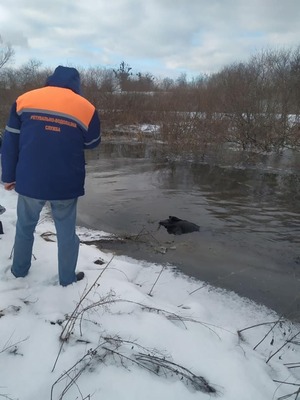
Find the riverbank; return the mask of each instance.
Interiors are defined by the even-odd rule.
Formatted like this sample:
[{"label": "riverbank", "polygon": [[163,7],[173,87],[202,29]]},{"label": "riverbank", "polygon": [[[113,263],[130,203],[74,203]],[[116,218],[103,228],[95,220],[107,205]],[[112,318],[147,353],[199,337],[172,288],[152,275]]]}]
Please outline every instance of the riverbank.
[{"label": "riverbank", "polygon": [[[81,242],[77,268],[85,273],[84,279],[67,287],[58,286],[56,229],[45,208],[36,229],[32,263],[28,276],[16,279],[10,272],[16,217],[16,193],[6,191],[0,186],[1,203],[7,210],[1,217],[5,233],[0,236],[0,321],[1,329],[0,346],[1,376],[0,397],[27,400],[38,398],[103,398],[113,400],[151,399],[168,400],[182,400],[205,399],[215,395],[223,400],[262,400],[291,395],[299,383],[299,345],[295,339],[299,333],[299,326],[281,318],[273,311],[242,298],[233,293],[207,286],[198,291],[200,282],[177,273],[169,266],[161,274],[162,266],[100,251],[92,243],[109,240],[107,234],[78,227],[77,232]],[[280,384],[288,379],[292,386]],[[272,336],[267,333],[273,325]],[[14,378],[18,370],[18,380]],[[264,337],[268,338],[258,345]],[[289,370],[291,363],[295,368]]]},{"label": "riverbank", "polygon": [[[171,238],[161,235],[158,241],[156,233],[144,233],[129,236],[125,234],[121,240],[104,241],[100,243],[95,243],[101,251],[115,254],[128,256],[138,260],[172,266],[181,273],[200,280],[199,290],[208,285],[232,291],[259,304],[264,305],[289,319],[300,322],[299,297],[299,271],[291,266],[290,273],[282,272],[280,262],[274,257],[268,256],[226,243],[221,243],[211,239],[208,234],[194,233],[178,237]],[[109,230],[115,234],[114,229]]]}]

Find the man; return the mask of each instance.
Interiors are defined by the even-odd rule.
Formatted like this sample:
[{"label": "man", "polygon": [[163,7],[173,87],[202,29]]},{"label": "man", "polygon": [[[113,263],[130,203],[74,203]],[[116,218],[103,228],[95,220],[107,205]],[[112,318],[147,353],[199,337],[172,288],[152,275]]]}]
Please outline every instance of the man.
[{"label": "man", "polygon": [[76,234],[76,213],[78,197],[84,195],[85,165],[84,149],[90,149],[99,145],[101,139],[100,134],[100,120],[96,109],[91,103],[80,95],[80,77],[78,71],[74,68],[58,66],[53,73],[47,80],[45,87],[27,92],[20,96],[13,105],[4,134],[2,146],[2,179],[6,190],[15,189],[18,194],[17,219],[13,261],[11,271],[15,277],[24,277],[28,274],[31,264],[34,231],[41,211],[46,202],[50,204],[57,235],[59,283],[64,287],[85,277],[83,272],[75,273],[79,248],[79,239]]}]

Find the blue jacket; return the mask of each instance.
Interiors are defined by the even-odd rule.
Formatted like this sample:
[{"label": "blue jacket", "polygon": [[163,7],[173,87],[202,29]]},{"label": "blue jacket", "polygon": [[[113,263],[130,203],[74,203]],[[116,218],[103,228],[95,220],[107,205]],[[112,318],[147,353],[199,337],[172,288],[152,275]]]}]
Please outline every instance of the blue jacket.
[{"label": "blue jacket", "polygon": [[78,71],[74,68],[59,66],[48,79],[45,87],[27,92],[20,96],[12,106],[8,122],[3,136],[1,161],[2,167],[2,182],[7,183],[16,182],[15,190],[20,194],[33,198],[45,200],[59,200],[75,198],[84,194],[85,166],[84,150],[96,147],[100,142],[100,119],[94,106],[87,100],[80,95],[80,77]]}]

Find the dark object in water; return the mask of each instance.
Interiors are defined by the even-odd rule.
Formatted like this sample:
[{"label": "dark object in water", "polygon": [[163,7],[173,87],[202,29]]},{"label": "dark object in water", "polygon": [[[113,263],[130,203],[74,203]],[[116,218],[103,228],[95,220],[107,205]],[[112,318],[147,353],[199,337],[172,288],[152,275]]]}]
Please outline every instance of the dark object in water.
[{"label": "dark object in water", "polygon": [[165,220],[163,220],[159,222],[159,226],[164,226],[169,234],[179,235],[187,233],[195,232],[200,230],[199,226],[191,222],[184,220],[178,218],[174,216],[169,216],[169,218]]},{"label": "dark object in water", "polygon": [[0,234],[4,234],[2,222],[0,220]]}]

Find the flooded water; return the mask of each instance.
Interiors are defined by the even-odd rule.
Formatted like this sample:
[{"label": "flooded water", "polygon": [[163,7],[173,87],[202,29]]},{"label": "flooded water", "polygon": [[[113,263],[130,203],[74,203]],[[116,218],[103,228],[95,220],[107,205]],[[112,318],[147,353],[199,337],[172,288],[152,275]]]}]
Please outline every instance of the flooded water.
[{"label": "flooded water", "polygon": [[[247,161],[237,152],[228,152],[228,156],[223,157],[221,166],[189,162],[160,160],[151,156],[155,150],[143,143],[103,143],[100,149],[89,153],[87,161],[86,195],[80,199],[78,211],[78,223],[96,229],[133,237],[138,234],[138,240],[127,240],[123,243],[109,243],[102,249],[162,264],[172,264],[184,273],[218,287],[227,289],[265,305],[293,319],[300,320],[300,179],[297,168],[300,164],[300,156],[292,153],[274,157],[261,156]],[[172,215],[200,225],[200,231],[178,236],[170,235],[162,226],[158,231],[158,222]]]}]

